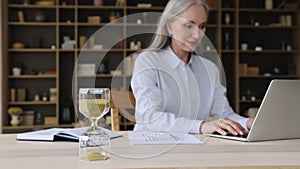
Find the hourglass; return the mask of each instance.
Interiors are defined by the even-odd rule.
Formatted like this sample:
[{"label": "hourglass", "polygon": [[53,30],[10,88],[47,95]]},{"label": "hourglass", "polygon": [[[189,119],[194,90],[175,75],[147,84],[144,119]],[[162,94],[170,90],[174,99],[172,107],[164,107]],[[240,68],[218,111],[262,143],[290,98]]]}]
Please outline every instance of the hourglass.
[{"label": "hourglass", "polygon": [[110,147],[110,140],[108,135],[98,125],[98,121],[109,111],[110,105],[110,92],[108,88],[79,88],[79,112],[91,121],[91,125],[82,133],[79,140],[80,144],[80,150],[79,155],[81,160],[93,161],[94,160],[104,160],[110,157],[109,149]]}]

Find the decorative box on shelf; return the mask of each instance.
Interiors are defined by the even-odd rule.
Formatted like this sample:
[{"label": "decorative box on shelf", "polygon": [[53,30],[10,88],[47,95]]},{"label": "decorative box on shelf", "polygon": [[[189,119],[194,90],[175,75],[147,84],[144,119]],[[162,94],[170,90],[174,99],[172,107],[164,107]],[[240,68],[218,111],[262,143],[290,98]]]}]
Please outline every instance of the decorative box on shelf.
[{"label": "decorative box on shelf", "polygon": [[248,64],[244,63],[240,63],[239,66],[239,75],[247,75],[247,72]]},{"label": "decorative box on shelf", "polygon": [[99,16],[88,16],[87,20],[89,21],[87,21],[88,23],[97,24],[101,22],[101,17]]},{"label": "decorative box on shelf", "polygon": [[95,68],[95,64],[78,64],[78,75],[81,76],[91,76],[96,75]]},{"label": "decorative box on shelf", "polygon": [[250,67],[247,67],[247,75],[259,75],[260,70],[259,67],[252,66],[248,66]]},{"label": "decorative box on shelf", "polygon": [[44,124],[47,125],[57,125],[58,124],[57,119],[56,117],[45,117],[44,120]]}]

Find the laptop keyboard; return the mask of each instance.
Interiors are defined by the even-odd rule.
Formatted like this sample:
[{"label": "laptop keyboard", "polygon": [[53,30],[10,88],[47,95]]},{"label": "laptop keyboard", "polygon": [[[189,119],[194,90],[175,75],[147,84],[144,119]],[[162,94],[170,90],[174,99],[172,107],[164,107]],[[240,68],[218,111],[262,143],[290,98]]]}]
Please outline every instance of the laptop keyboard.
[{"label": "laptop keyboard", "polygon": [[[232,133],[228,132],[226,136],[237,137],[243,138],[247,138],[248,134],[249,133],[247,133],[243,135],[233,135]],[[216,135],[222,135],[220,133],[216,132],[212,133]]]}]

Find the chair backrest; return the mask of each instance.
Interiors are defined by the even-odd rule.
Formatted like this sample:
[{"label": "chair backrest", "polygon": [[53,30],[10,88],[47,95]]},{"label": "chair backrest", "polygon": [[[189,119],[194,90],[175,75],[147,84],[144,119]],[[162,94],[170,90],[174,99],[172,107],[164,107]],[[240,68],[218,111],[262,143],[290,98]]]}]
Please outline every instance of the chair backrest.
[{"label": "chair backrest", "polygon": [[112,130],[118,131],[119,129],[120,131],[120,120],[119,113],[131,122],[135,122],[135,118],[133,113],[132,115],[128,110],[129,109],[134,109],[135,107],[135,99],[133,94],[131,91],[127,91],[111,90],[111,99],[110,103],[111,109],[111,124]]}]

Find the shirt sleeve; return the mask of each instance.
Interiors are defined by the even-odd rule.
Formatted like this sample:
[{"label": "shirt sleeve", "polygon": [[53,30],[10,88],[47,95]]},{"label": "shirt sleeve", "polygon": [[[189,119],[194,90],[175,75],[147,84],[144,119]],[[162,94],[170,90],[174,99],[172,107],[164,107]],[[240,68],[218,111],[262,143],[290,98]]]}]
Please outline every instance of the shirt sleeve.
[{"label": "shirt sleeve", "polygon": [[189,119],[182,117],[176,117],[175,113],[165,111],[164,109],[166,102],[165,96],[163,91],[159,88],[157,84],[159,80],[159,69],[155,68],[152,64],[151,60],[144,55],[140,55],[137,59],[135,63],[134,71],[133,76],[131,81],[131,85],[134,95],[136,99],[136,105],[135,112],[136,124],[134,130],[160,131],[171,131],[193,133],[199,133],[200,125],[203,122],[200,120],[193,119]]},{"label": "shirt sleeve", "polygon": [[216,67],[216,69],[214,72],[216,78],[214,78],[214,81],[215,87],[213,95],[213,100],[211,112],[211,116],[215,119],[224,118],[228,118],[239,123],[243,128],[247,130],[247,122],[248,118],[243,117],[236,113],[235,113],[231,107],[225,94],[226,94],[226,89],[220,82],[219,73]]}]

